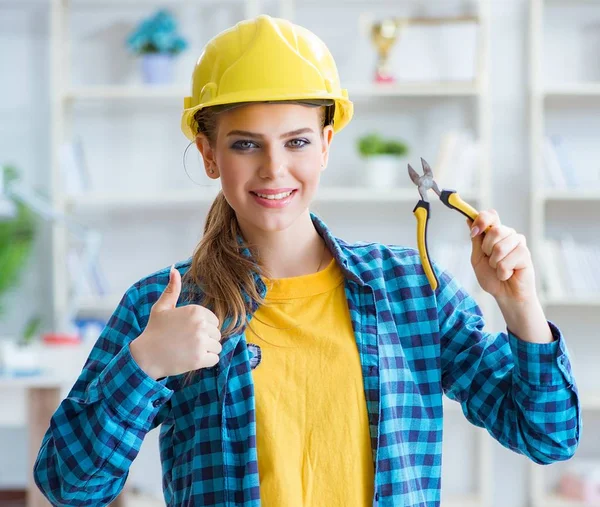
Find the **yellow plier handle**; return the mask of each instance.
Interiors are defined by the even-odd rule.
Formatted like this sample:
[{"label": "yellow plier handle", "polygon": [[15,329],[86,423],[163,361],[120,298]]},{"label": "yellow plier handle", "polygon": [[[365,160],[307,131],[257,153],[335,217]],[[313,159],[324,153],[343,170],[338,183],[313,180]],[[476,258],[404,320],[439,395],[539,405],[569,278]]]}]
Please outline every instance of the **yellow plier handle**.
[{"label": "yellow plier handle", "polygon": [[422,266],[432,289],[435,292],[439,284],[431,263],[427,243],[427,229],[430,211],[430,203],[420,199],[413,211],[417,221],[417,243]]},{"label": "yellow plier handle", "polygon": [[[457,192],[453,190],[445,189],[441,191],[440,199],[446,206],[459,212],[474,221],[480,213],[477,210],[461,199]],[[492,224],[484,230],[483,234],[487,233],[492,228]]]},{"label": "yellow plier handle", "polygon": [[441,191],[440,199],[446,206],[459,212],[474,221],[479,213],[476,209],[461,199],[461,198],[455,190],[449,190],[445,189]]},{"label": "yellow plier handle", "polygon": [[[433,291],[438,290],[439,282],[431,264],[427,241],[427,230],[430,213],[430,203],[421,199],[412,211],[417,220],[417,243],[422,266]],[[472,220],[476,219],[479,213],[477,210],[463,200],[455,190],[441,190],[440,199],[446,206],[459,212]]]}]

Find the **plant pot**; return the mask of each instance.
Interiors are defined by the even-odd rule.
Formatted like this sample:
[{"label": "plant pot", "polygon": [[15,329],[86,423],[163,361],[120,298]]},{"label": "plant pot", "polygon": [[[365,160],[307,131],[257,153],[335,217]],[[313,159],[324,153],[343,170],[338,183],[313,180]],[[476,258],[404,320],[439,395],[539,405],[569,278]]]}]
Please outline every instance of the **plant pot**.
[{"label": "plant pot", "polygon": [[4,375],[15,376],[35,375],[41,373],[40,347],[38,343],[34,343],[26,345],[20,345],[15,340],[7,339],[0,339],[0,373]]},{"label": "plant pot", "polygon": [[174,57],[170,54],[158,53],[150,53],[142,55],[142,62],[141,60],[143,83],[153,85],[157,84],[170,84],[173,80]]},{"label": "plant pot", "polygon": [[[406,157],[391,155],[377,155],[368,157],[365,159],[365,166],[363,170],[364,178],[364,182],[369,188],[386,189],[398,186],[400,182],[404,187],[406,182],[402,180],[402,171],[406,172]],[[406,178],[410,184],[409,176],[406,174]]]}]

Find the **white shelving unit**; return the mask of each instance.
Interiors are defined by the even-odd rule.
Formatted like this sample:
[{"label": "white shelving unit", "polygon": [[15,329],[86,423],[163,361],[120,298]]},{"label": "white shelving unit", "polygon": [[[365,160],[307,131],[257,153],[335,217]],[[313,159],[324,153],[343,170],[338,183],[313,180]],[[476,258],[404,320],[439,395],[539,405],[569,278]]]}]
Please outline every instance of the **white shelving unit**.
[{"label": "white shelving unit", "polygon": [[[530,242],[533,255],[539,260],[543,250],[543,242],[546,236],[546,209],[554,203],[569,202],[573,207],[590,202],[600,202],[600,188],[554,189],[544,189],[544,170],[541,146],[545,135],[545,119],[549,101],[560,98],[584,100],[589,99],[600,100],[600,82],[567,82],[563,84],[545,84],[543,74],[544,15],[547,7],[558,5],[573,7],[585,3],[596,6],[600,10],[600,2],[596,0],[580,0],[575,2],[560,0],[530,0],[529,56],[530,66],[530,146],[531,187],[530,214],[531,219]],[[545,474],[545,467],[532,464],[530,478],[530,502],[532,507],[589,507],[591,505],[562,498],[549,490]],[[587,294],[560,296],[542,294],[541,302],[550,312],[554,309],[581,308],[600,309],[600,294],[592,295]],[[581,396],[581,402],[584,415],[591,411],[600,412],[600,393],[584,391]],[[600,507],[596,503],[592,507]]]},{"label": "white shelving unit", "polygon": [[[54,207],[65,212],[91,214],[117,210],[133,214],[142,213],[151,208],[191,207],[201,202],[207,203],[213,200],[218,188],[205,188],[196,191],[180,190],[150,194],[129,192],[127,188],[120,192],[97,192],[71,197],[66,194],[61,175],[60,150],[62,143],[72,138],[73,122],[73,105],[80,102],[115,103],[142,101],[180,104],[189,91],[186,86],[168,86],[156,87],[107,85],[95,86],[74,86],[71,81],[70,68],[72,43],[70,39],[70,18],[72,10],[92,5],[118,9],[123,6],[192,5],[211,6],[211,1],[172,0],[51,0],[51,97],[52,135],[51,145],[52,167],[51,185]],[[477,189],[459,189],[462,197],[482,209],[491,208],[491,175],[489,69],[490,9],[489,0],[472,1],[479,19],[477,78],[471,82],[444,82],[383,85],[367,84],[346,85],[350,98],[360,107],[360,102],[374,97],[405,98],[459,98],[472,100],[475,113],[475,133],[483,149]],[[492,439],[484,430],[474,429],[477,441],[477,490],[470,495],[452,497],[444,495],[443,507],[492,507]],[[417,188],[385,191],[374,191],[365,189],[321,187],[317,199],[349,206],[364,204],[372,206],[382,203],[418,202]],[[68,279],[65,263],[68,245],[65,229],[55,224],[52,237],[53,277],[53,315],[57,324],[66,311],[68,287],[63,281]],[[106,315],[113,311],[120,296],[87,299],[81,309],[82,313]],[[244,18],[253,17],[261,12],[262,4],[260,0],[232,0],[226,3],[243,8]],[[292,20],[295,16],[294,0],[278,0],[279,15]],[[491,315],[490,300],[483,299],[481,305],[485,315]],[[372,2],[364,0],[364,7],[367,11]],[[405,218],[414,222],[414,216]],[[445,456],[445,462],[452,462]]]}]

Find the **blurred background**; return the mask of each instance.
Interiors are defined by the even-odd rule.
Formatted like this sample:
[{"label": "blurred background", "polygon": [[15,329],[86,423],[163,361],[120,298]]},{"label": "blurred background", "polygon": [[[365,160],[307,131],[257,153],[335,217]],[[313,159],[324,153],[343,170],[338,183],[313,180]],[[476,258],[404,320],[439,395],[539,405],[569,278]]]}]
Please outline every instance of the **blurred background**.
[{"label": "blurred background", "polygon": [[[539,291],[547,314],[565,333],[582,396],[585,424],[580,450],[572,461],[542,468],[507,450],[467,422],[456,403],[446,409],[442,506],[535,507],[600,505],[600,393],[598,328],[600,321],[600,1],[552,0],[409,1],[399,0],[0,0],[0,506],[45,505],[33,484],[30,470],[51,415],[76,379],[91,347],[126,289],[140,278],[189,257],[201,237],[205,215],[220,186],[206,179],[199,154],[180,132],[179,122],[193,67],[206,41],[240,20],[262,13],[288,18],[310,29],[323,39],[335,57],[341,79],[355,105],[354,121],[334,140],[330,161],[313,208],[346,241],[378,241],[417,247],[413,208],[420,196],[406,173],[407,161],[420,171],[420,156],[430,162],[439,185],[455,189],[477,209],[496,208],[503,222],[525,233],[534,256]],[[505,330],[494,301],[478,290],[469,262],[470,242],[464,218],[432,199],[432,217],[429,224],[429,246],[434,258],[456,275],[482,307],[489,332]],[[116,506],[163,505],[156,429],[147,436]]]}]

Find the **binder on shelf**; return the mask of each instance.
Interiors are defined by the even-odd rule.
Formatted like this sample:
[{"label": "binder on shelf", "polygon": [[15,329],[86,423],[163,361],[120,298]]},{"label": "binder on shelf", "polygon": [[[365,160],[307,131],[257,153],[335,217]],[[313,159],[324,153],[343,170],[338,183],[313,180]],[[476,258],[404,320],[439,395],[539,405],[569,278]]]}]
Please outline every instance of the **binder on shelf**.
[{"label": "binder on shelf", "polygon": [[67,263],[68,271],[71,276],[71,285],[77,297],[90,297],[105,296],[109,290],[109,285],[98,261],[93,261],[86,267],[80,253],[77,248],[73,246],[67,251]]},{"label": "binder on shelf", "polygon": [[559,135],[550,135],[543,138],[542,156],[545,180],[547,188],[565,189],[568,188],[572,189],[579,188],[583,186],[576,167],[573,162],[563,137]]},{"label": "binder on shelf", "polygon": [[64,187],[66,195],[77,195],[91,190],[91,180],[85,158],[83,144],[80,138],[77,138],[70,142],[65,142],[61,145],[59,154],[62,173],[64,180]]},{"label": "binder on shelf", "polygon": [[542,283],[544,287],[544,291],[551,297],[562,297],[565,293],[566,289],[564,281],[564,274],[561,268],[561,258],[559,250],[559,246],[555,240],[545,240],[544,245],[543,252],[541,252],[540,259],[542,266]]},{"label": "binder on shelf", "polygon": [[440,144],[434,169],[434,177],[439,186],[462,191],[470,190],[477,184],[478,170],[481,164],[481,143],[474,139],[474,135],[469,130],[452,130],[443,135]]},{"label": "binder on shelf", "polygon": [[549,137],[552,148],[553,147],[558,165],[565,179],[567,187],[576,188],[581,186],[581,182],[579,180],[575,166],[573,164],[564,140],[562,136],[558,135],[551,135]]},{"label": "binder on shelf", "polygon": [[597,272],[597,266],[600,259],[600,247],[593,245],[588,245],[577,242],[570,235],[564,238],[555,242],[557,247],[555,256],[557,259],[559,270],[561,271],[564,288],[562,295],[585,295],[600,294],[600,280]]},{"label": "binder on shelf", "polygon": [[561,167],[559,159],[552,141],[547,136],[543,138],[542,154],[545,182],[545,186],[548,188],[562,189],[567,187],[567,181]]},{"label": "binder on shelf", "polygon": [[572,237],[568,236],[560,240],[563,256],[565,263],[566,270],[569,275],[569,288],[571,293],[579,293],[586,292],[587,286],[586,276],[583,271],[583,267],[581,263],[581,257],[575,242]]}]

